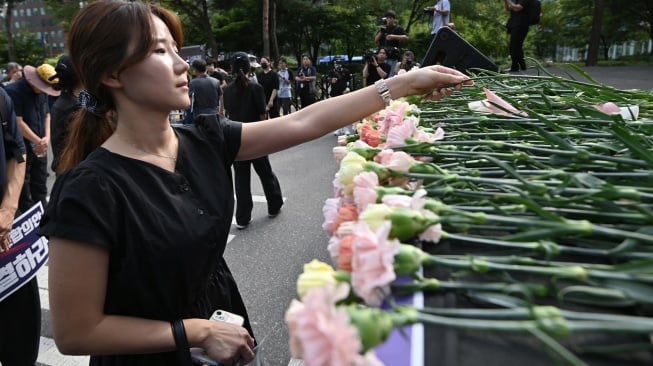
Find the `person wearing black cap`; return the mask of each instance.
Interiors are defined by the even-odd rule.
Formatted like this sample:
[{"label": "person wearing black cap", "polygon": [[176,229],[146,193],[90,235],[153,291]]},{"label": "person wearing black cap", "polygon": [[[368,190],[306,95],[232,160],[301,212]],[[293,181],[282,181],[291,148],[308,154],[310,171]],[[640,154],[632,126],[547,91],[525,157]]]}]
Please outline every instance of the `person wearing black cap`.
[{"label": "person wearing black cap", "polygon": [[51,115],[51,145],[53,155],[51,165],[51,170],[58,174],[58,165],[60,157],[64,147],[70,123],[72,122],[72,115],[81,107],[77,97],[82,87],[75,73],[69,55],[62,55],[55,66],[56,75],[52,77],[58,79],[58,83],[54,87],[61,90],[61,94],[52,106]]},{"label": "person wearing black cap", "polygon": [[[236,204],[235,216],[237,229],[241,230],[246,228],[250,223],[253,206],[251,191],[251,166],[253,166],[261,182],[268,206],[268,217],[273,218],[279,214],[283,203],[283,198],[279,182],[271,167],[269,156],[265,155],[256,159],[237,161],[233,163],[235,182]],[[265,91],[261,85],[250,81],[247,76],[251,66],[248,56],[245,52],[236,52],[232,57],[232,71],[235,79],[224,91],[225,114],[229,119],[245,122],[261,121],[267,119],[267,112]]]},{"label": "person wearing black cap", "polygon": [[390,66],[390,74],[386,77],[392,77],[397,63],[402,54],[401,45],[408,41],[408,36],[402,27],[395,23],[396,13],[390,9],[385,15],[385,24],[380,26],[375,35],[374,40],[380,47],[384,47],[387,52],[387,62]]}]

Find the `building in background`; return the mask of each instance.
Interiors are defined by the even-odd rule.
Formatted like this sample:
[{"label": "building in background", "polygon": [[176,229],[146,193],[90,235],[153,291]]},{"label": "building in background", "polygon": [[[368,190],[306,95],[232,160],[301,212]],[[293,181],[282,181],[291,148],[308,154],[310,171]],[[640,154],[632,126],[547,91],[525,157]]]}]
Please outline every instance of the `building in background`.
[{"label": "building in background", "polygon": [[[36,39],[43,45],[43,58],[56,56],[65,52],[65,34],[63,28],[53,17],[49,12],[43,0],[26,0],[14,4],[14,7],[12,11],[11,28],[14,35],[25,33],[33,34]],[[86,2],[80,2],[80,7],[81,5]]]}]

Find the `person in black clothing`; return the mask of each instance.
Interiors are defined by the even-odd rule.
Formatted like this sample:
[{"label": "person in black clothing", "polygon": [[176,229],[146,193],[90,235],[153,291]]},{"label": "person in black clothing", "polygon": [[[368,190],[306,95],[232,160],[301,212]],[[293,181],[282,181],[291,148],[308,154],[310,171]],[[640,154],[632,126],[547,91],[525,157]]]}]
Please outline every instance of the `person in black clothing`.
[{"label": "person in black clothing", "polygon": [[350,78],[350,74],[348,70],[342,66],[342,62],[339,58],[335,58],[333,63],[334,65],[333,69],[328,72],[327,77],[330,87],[330,91],[329,95],[332,97],[342,95],[349,86]]},{"label": "person in black clothing", "polygon": [[317,99],[315,87],[315,83],[317,76],[317,71],[308,55],[302,55],[302,65],[299,69],[295,78],[297,83],[296,92],[299,96],[301,101],[301,107],[302,109],[316,102]]},{"label": "person in black clothing", "polygon": [[[271,167],[268,155],[254,159],[238,161],[234,163],[236,202],[236,228],[243,230],[250,224],[253,205],[251,193],[251,166],[253,166],[261,181],[268,207],[268,217],[275,218],[279,213],[283,204],[283,198],[279,182]],[[232,57],[232,69],[235,79],[224,91],[225,111],[228,118],[244,122],[253,122],[267,119],[266,114],[269,110],[266,104],[265,94],[262,85],[250,81],[247,76],[250,66],[248,55],[243,52],[237,52]],[[275,72],[274,79],[278,78]]]},{"label": "person in black clothing", "polygon": [[381,79],[385,79],[389,77],[390,73],[391,66],[386,62],[386,57],[387,53],[385,48],[379,48],[375,56],[373,56],[366,62],[362,72],[364,80],[366,81],[365,86],[373,85],[377,81]]},{"label": "person in black clothing", "polygon": [[53,105],[51,113],[51,144],[53,155],[51,166],[52,171],[58,174],[58,165],[60,157],[66,142],[69,126],[73,119],[73,114],[81,108],[77,96],[81,89],[81,85],[75,73],[69,55],[62,55],[55,67],[56,75],[58,81],[54,88],[61,89],[61,94]]},{"label": "person in black clothing", "polygon": [[[90,365],[191,366],[189,347],[202,349],[219,364],[250,363],[254,357],[255,338],[244,301],[224,256],[230,233],[234,207],[234,192],[231,168],[234,162],[255,159],[320,137],[382,109],[393,98],[425,94],[435,100],[452,93],[451,85],[472,84],[463,73],[441,66],[431,66],[388,79],[383,88],[370,87],[317,103],[284,117],[245,123],[232,121],[218,114],[201,115],[190,125],[172,125],[169,120],[170,111],[185,108],[190,104],[187,78],[188,64],[178,53],[183,37],[181,22],[175,13],[149,1],[101,0],[91,2],[78,12],[66,35],[72,63],[85,89],[80,92],[81,109],[70,126],[70,143],[66,144],[59,162],[61,172],[54,184],[48,206],[41,220],[39,234],[48,239],[51,322],[54,339],[62,354],[92,355]],[[208,320],[217,308],[243,316],[243,326]],[[263,87],[246,87],[258,90],[260,110],[253,111],[257,120],[264,114]],[[248,86],[243,73],[249,69],[249,61],[243,57],[238,82]],[[227,106],[230,113],[244,110]],[[273,314],[272,321],[283,321]]]},{"label": "person in black clothing", "polygon": [[[327,75],[327,79],[330,86],[330,90],[329,93],[330,97],[335,97],[343,94],[347,89],[349,85],[350,79],[350,74],[348,70],[342,66],[342,62],[339,58],[335,58],[333,63],[334,65],[333,69],[331,69]],[[334,135],[338,136],[340,135],[349,133],[349,125],[339,129],[334,132]]]},{"label": "person in black clothing", "polygon": [[263,72],[257,73],[257,77],[258,83],[264,88],[267,116],[270,118],[274,118],[279,117],[279,107],[277,101],[277,96],[279,89],[279,75],[272,68],[269,57],[263,56],[260,60],[260,64]]},{"label": "person in black clothing", "polygon": [[381,25],[377,31],[374,38],[375,42],[386,50],[387,56],[387,62],[390,66],[390,71],[387,77],[393,77],[396,65],[402,54],[401,45],[408,41],[408,36],[402,27],[395,23],[396,13],[391,10],[385,13],[385,24]]},{"label": "person in black clothing", "polygon": [[[41,312],[37,278],[34,277],[11,294],[0,301],[0,365],[32,366],[36,363],[39,351],[41,324]],[[0,97],[5,108],[0,108],[0,120],[6,122],[6,127],[0,128],[0,195],[1,199],[0,206],[0,253],[9,249],[12,244],[10,234],[17,211],[19,198],[25,175],[26,152],[23,138],[17,125],[13,104],[8,94],[0,86]]]},{"label": "person in black clothing", "polygon": [[42,64],[37,67],[26,65],[23,70],[25,77],[6,86],[6,90],[13,102],[18,126],[24,138],[27,151],[26,174],[19,204],[19,212],[25,212],[39,201],[46,206],[48,192],[47,181],[48,177],[47,156],[48,147],[50,143],[50,113],[48,96],[57,97],[62,93],[52,86],[57,83],[49,78],[57,73],[50,64]]},{"label": "person in black clothing", "polygon": [[192,62],[195,77],[189,82],[189,94],[192,100],[191,111],[194,118],[202,114],[214,114],[218,113],[223,114],[224,110],[222,101],[223,95],[219,80],[212,77],[207,74],[207,65],[205,61],[201,59],[197,59]]},{"label": "person in black clothing", "polygon": [[227,81],[226,79],[228,75],[225,71],[218,66],[218,61],[213,58],[207,58],[206,62],[207,66],[206,70],[208,75],[220,81],[220,86],[224,88],[227,86]]},{"label": "person in black clothing", "polygon": [[510,12],[510,16],[506,25],[507,31],[510,35],[509,48],[512,63],[510,70],[512,72],[516,72],[522,70],[526,70],[526,66],[523,49],[524,42],[530,27],[529,22],[527,9],[531,4],[531,0],[504,0],[505,9]]}]

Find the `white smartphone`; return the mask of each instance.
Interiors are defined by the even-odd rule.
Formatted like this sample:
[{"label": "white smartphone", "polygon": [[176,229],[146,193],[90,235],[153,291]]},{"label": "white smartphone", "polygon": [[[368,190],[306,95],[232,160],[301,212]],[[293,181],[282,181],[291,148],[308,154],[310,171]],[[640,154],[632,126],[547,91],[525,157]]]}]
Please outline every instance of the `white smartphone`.
[{"label": "white smartphone", "polygon": [[[227,323],[236,325],[243,326],[244,322],[244,318],[241,316],[221,309],[215,311],[209,319],[209,320],[214,321],[219,321]],[[203,349],[199,348],[191,348],[190,351],[192,359],[196,362],[213,366],[217,366],[219,365],[216,361],[212,359],[205,353]]]},{"label": "white smartphone", "polygon": [[241,326],[243,326],[244,322],[244,318],[242,316],[223,310],[216,310],[211,317],[210,320],[215,321],[220,321]]}]

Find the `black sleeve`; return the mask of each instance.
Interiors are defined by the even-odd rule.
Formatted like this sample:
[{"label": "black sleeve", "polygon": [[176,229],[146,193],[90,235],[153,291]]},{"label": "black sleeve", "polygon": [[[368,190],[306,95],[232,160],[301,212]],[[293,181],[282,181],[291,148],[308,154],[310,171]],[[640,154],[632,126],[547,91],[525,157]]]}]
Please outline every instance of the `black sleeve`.
[{"label": "black sleeve", "polygon": [[266,106],[265,93],[261,84],[251,83],[252,96],[255,110],[257,111],[257,115],[262,115],[266,114]]},{"label": "black sleeve", "polygon": [[0,121],[2,121],[2,130],[6,160],[13,158],[17,160],[20,163],[24,162],[23,156],[26,152],[26,150],[23,137],[17,125],[14,107],[11,99],[3,89],[0,96],[2,97],[6,108],[7,116],[6,115],[7,120],[5,122],[4,116],[0,117]]}]

